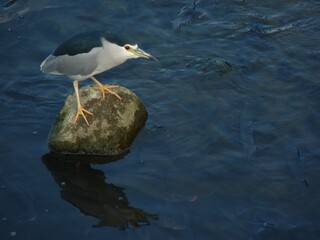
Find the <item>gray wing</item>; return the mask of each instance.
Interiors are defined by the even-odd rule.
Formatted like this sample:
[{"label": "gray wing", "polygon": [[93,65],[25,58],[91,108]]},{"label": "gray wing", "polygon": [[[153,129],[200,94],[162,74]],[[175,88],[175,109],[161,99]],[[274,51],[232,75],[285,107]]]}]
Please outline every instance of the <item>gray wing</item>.
[{"label": "gray wing", "polygon": [[97,68],[98,64],[98,60],[101,48],[93,48],[90,52],[86,53],[79,54],[71,56],[69,55],[63,55],[55,56],[51,54],[43,62],[40,67],[43,72],[51,74],[58,74],[65,75],[69,76],[76,75],[86,76],[91,74]]}]

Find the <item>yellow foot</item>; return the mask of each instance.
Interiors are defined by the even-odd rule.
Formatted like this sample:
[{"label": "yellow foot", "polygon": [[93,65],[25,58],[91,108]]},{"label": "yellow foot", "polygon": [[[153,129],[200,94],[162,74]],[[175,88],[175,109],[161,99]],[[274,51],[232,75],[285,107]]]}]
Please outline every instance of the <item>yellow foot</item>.
[{"label": "yellow foot", "polygon": [[80,105],[79,104],[76,117],[73,123],[74,124],[78,119],[80,115],[82,116],[87,124],[88,126],[89,124],[84,113],[86,113],[92,116],[93,116],[93,114],[87,110],[85,109]]},{"label": "yellow foot", "polygon": [[111,89],[119,87],[118,85],[111,85],[105,86],[101,84],[100,86],[98,83],[98,87],[93,87],[93,89],[98,90],[100,90],[102,94],[102,98],[105,99],[105,91],[106,91],[115,96],[120,100],[122,99],[118,94],[110,90]]}]

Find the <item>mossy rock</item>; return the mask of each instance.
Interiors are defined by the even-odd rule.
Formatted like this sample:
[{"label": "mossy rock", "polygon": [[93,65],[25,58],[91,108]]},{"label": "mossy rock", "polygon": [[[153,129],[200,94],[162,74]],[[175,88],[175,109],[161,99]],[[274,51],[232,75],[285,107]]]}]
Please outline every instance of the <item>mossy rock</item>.
[{"label": "mossy rock", "polygon": [[87,125],[82,116],[80,116],[77,122],[73,123],[77,112],[77,103],[75,93],[68,96],[52,128],[49,138],[49,146],[53,151],[61,153],[71,153],[97,155],[117,155],[127,151],[130,145],[141,128],[143,127],[148,115],[146,110],[136,94],[129,90],[123,87],[111,89],[118,94],[122,99],[120,100],[116,97],[106,92],[106,98],[102,100],[101,92],[96,90],[89,86],[79,89],[81,105],[87,110],[93,113],[93,116],[86,114],[89,124]]}]

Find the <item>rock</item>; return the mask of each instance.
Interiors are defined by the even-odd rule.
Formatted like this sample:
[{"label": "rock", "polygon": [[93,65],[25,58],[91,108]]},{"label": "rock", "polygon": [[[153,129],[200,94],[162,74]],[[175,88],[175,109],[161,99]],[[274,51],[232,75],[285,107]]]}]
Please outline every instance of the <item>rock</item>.
[{"label": "rock", "polygon": [[52,128],[49,138],[49,146],[53,151],[66,154],[72,153],[98,155],[116,155],[124,153],[128,148],[141,128],[143,127],[148,115],[145,108],[137,96],[131,91],[123,87],[119,87],[112,90],[118,94],[123,100],[120,100],[114,96],[106,92],[106,97],[103,101],[100,91],[96,90],[89,86],[79,89],[81,105],[87,110],[93,113],[93,116],[86,114],[90,126],[86,124],[82,116],[80,116],[77,122],[73,124],[77,110],[77,105],[75,93],[68,96]]},{"label": "rock", "polygon": [[203,57],[199,58],[195,58],[191,61],[185,65],[189,68],[193,68],[199,72],[201,74],[208,74],[213,72],[218,73],[226,73],[232,71],[232,67],[230,63],[221,59],[218,59],[210,57]]}]

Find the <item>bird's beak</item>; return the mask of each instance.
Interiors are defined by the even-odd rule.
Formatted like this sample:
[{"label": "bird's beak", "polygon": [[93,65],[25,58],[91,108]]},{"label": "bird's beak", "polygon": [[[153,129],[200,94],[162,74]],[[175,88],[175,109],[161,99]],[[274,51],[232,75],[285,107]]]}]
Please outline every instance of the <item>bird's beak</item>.
[{"label": "bird's beak", "polygon": [[159,60],[151,55],[152,54],[147,53],[141,49],[139,48],[135,49],[131,49],[133,54],[139,57],[144,57],[142,58],[150,59],[156,61],[157,61]]}]

